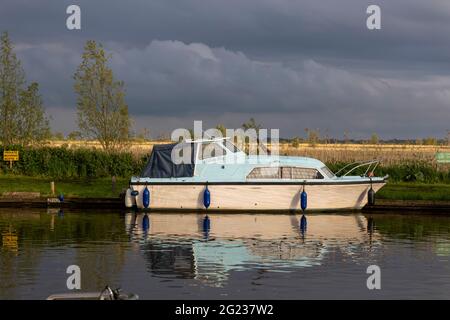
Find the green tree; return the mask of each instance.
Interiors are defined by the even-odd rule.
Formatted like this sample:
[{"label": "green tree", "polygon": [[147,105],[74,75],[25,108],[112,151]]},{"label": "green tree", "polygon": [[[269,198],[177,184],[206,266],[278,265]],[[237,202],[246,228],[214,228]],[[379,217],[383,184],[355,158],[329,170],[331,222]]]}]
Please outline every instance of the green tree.
[{"label": "green tree", "polygon": [[375,133],[374,132],[371,136],[369,143],[371,144],[375,144],[375,145],[379,143],[379,138],[377,134]]},{"label": "green tree", "polygon": [[138,141],[149,141],[151,137],[150,136],[150,132],[148,128],[141,128],[137,134],[136,133],[135,139]]},{"label": "green tree", "polygon": [[301,142],[301,138],[299,137],[294,137],[291,141],[291,146],[294,148],[298,148]]},{"label": "green tree", "polygon": [[21,92],[20,99],[18,117],[18,126],[20,130],[18,134],[19,144],[26,145],[38,143],[49,138],[51,134],[49,126],[49,121],[45,114],[41,95],[39,93],[39,85],[34,81],[27,89]]},{"label": "green tree", "polygon": [[257,134],[258,132],[259,134],[259,130],[263,127],[260,124],[256,123],[256,122],[254,118],[250,118],[249,121],[246,122],[242,124],[243,129],[246,130],[251,129],[255,129]]},{"label": "green tree", "polygon": [[223,137],[226,137],[226,127],[222,124],[218,124],[216,127],[217,130],[220,131]]},{"label": "green tree", "polygon": [[434,137],[430,137],[432,136],[428,137],[424,139],[423,140],[423,144],[426,145],[437,145],[437,139]]},{"label": "green tree", "polygon": [[64,134],[61,132],[54,132],[52,135],[52,139],[57,141],[61,141],[64,140]]},{"label": "green tree", "polygon": [[108,58],[101,44],[97,45],[96,41],[87,41],[82,58],[82,62],[78,68],[74,76],[75,83],[74,88],[78,96],[77,100],[78,112],[78,125],[80,130],[83,135],[92,138],[97,139],[105,150],[110,151],[115,150],[123,146],[129,140],[131,124],[128,111],[128,107],[125,102],[124,82],[115,80],[112,71],[107,65]]},{"label": "green tree", "polygon": [[7,32],[3,32],[0,38],[0,119],[1,123],[0,128],[0,139],[4,145],[9,145],[17,143],[17,137],[19,132],[18,121],[19,102],[20,98],[21,90],[25,83],[25,76],[21,64],[13,50],[14,49]]},{"label": "green tree", "polygon": [[39,93],[39,85],[34,82],[25,88],[25,74],[15,53],[7,32],[3,32],[0,38],[0,139],[4,145],[19,144],[24,145],[39,142],[49,137],[49,122],[45,115],[42,99]]},{"label": "green tree", "polygon": [[80,132],[78,131],[73,131],[71,132],[67,135],[67,139],[71,141],[81,140],[82,138],[82,136]]},{"label": "green tree", "polygon": [[307,138],[306,138],[310,146],[315,147],[317,143],[321,142],[320,141],[320,134],[319,130],[312,130],[314,129],[305,128],[305,130]]}]

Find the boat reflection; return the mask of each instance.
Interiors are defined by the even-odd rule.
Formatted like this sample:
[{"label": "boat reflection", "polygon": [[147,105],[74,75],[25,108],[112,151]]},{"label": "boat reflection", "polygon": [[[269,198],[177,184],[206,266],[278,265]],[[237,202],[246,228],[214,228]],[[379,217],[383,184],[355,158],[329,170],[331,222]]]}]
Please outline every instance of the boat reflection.
[{"label": "boat reflection", "polygon": [[321,265],[330,253],[337,251],[350,258],[363,251],[369,254],[374,251],[379,243],[379,234],[374,230],[372,220],[360,215],[321,215],[247,214],[179,214],[157,213],[146,214],[129,212],[125,216],[126,230],[132,242],[138,245],[146,260],[149,271],[156,276],[172,276],[197,279],[209,285],[220,286],[225,283],[231,271],[243,271],[253,269],[276,272]]}]

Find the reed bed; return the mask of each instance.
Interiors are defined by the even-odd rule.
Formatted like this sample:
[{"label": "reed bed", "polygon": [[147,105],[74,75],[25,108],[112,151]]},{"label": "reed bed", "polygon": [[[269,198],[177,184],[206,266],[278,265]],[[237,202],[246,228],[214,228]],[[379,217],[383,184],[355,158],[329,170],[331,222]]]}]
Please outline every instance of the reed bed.
[{"label": "reed bed", "polygon": [[[450,152],[450,146],[434,145],[436,146],[426,145],[388,144],[317,144],[313,145],[306,143],[302,143],[294,146],[290,143],[280,143],[279,148],[279,154],[289,156],[303,156],[316,158],[326,163],[346,163],[376,159],[381,160],[383,165],[392,165],[403,164],[406,162],[420,162],[435,163],[435,156],[437,152]],[[150,153],[154,144],[173,143],[170,141],[145,141],[141,142],[131,142],[124,147],[124,151],[130,152],[138,158]],[[66,147],[70,149],[84,148],[97,149],[101,149],[100,143],[93,141],[66,141],[49,141],[46,145],[50,147]]]},{"label": "reed bed", "polygon": [[308,144],[301,144],[297,147],[287,144],[281,144],[279,151],[280,155],[300,156],[304,156],[316,158],[326,163],[348,163],[358,161],[365,161],[373,159],[381,160],[382,165],[386,166],[403,164],[408,163],[422,162],[436,165],[435,156],[437,152],[450,152],[450,146],[434,146],[412,145],[385,145],[355,144],[319,144],[312,146]]}]

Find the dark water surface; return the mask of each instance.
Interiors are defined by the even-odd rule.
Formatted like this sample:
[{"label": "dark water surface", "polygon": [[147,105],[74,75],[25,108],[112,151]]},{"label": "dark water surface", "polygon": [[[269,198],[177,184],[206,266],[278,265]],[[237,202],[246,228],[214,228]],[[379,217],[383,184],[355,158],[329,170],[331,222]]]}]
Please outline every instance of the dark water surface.
[{"label": "dark water surface", "polygon": [[[294,299],[317,298],[450,298],[450,216],[379,214],[307,214],[307,230],[301,229],[301,215],[267,214],[211,214],[205,223],[204,214],[171,214],[153,213],[148,215],[120,212],[82,212],[11,209],[0,209],[0,299],[44,299],[51,294],[69,292],[66,285],[68,265],[80,266],[82,291],[99,291],[107,284],[138,294],[141,299]],[[381,272],[381,290],[368,290],[366,281],[369,276],[366,272],[368,265],[379,265]]]}]

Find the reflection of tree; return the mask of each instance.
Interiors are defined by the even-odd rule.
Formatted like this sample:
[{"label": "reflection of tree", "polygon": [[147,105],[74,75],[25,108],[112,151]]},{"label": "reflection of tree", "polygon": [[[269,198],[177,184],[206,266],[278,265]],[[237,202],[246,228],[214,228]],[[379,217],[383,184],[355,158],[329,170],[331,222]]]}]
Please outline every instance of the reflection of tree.
[{"label": "reflection of tree", "polygon": [[81,268],[82,276],[82,290],[100,290],[107,284],[114,286],[120,286],[119,279],[113,278],[120,273],[125,263],[125,256],[127,248],[124,243],[128,242],[128,236],[123,228],[123,216],[119,214],[102,214],[89,213],[79,215],[76,220],[70,219],[71,215],[66,215],[64,219],[68,218],[67,231],[78,245],[74,261],[68,261],[68,264],[76,264]]},{"label": "reflection of tree", "polygon": [[381,234],[398,239],[410,239],[421,240],[439,235],[442,238],[450,239],[450,221],[448,217],[438,216],[399,215],[394,217],[391,215],[374,215],[372,218],[377,231]]},{"label": "reflection of tree", "polygon": [[[17,236],[18,254],[13,254],[5,250],[3,239],[0,263],[0,298],[19,298],[14,291],[25,281],[29,283],[37,283],[39,274],[38,269],[45,251],[50,247],[62,247],[61,258],[68,265],[75,264],[79,265],[82,271],[82,289],[94,288],[100,290],[113,275],[118,274],[124,265],[126,248],[120,243],[128,241],[128,237],[123,229],[123,218],[120,214],[103,212],[99,214],[93,213],[44,213],[40,210],[30,210],[13,213],[9,210],[2,210],[0,212],[0,234],[12,228]],[[75,259],[67,258],[67,253],[72,247],[76,242],[75,251],[76,255]],[[97,247],[98,242],[101,246]]]},{"label": "reflection of tree", "polygon": [[[7,238],[2,236],[2,242],[0,254],[1,258],[0,269],[0,299],[15,299],[19,298],[16,293],[16,288],[20,283],[24,281],[21,273],[25,270],[34,270],[40,262],[41,251],[33,247],[34,243],[28,239],[28,235],[32,233],[35,237],[40,234],[33,231],[33,228],[39,224],[41,216],[37,213],[25,214],[27,213],[11,213],[11,211],[2,209],[0,212],[0,233],[7,236],[12,235],[15,239],[15,243],[13,248],[6,242]],[[27,277],[27,281],[36,282],[36,273],[30,272]]]},{"label": "reflection of tree", "polygon": [[446,256],[450,256],[450,220],[445,216],[438,216],[400,215],[395,217],[388,215],[373,215],[373,223],[376,227],[377,232],[386,237],[397,239],[404,239],[411,240],[416,247],[424,246],[425,242],[430,243],[434,246],[434,251],[437,255]]}]

